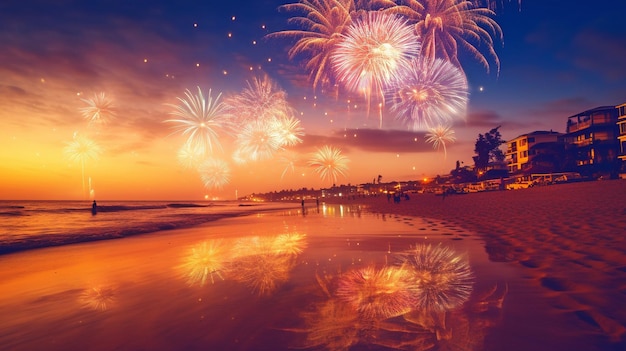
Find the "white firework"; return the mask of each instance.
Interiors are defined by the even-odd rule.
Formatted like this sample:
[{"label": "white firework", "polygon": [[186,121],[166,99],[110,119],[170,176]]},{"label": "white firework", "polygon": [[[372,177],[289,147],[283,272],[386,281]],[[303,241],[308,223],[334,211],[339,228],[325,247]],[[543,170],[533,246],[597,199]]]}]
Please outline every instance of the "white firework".
[{"label": "white firework", "polygon": [[437,59],[433,61],[426,59],[415,59],[406,69],[400,79],[395,82],[393,86],[388,89],[388,94],[391,98],[391,111],[395,113],[396,118],[412,130],[427,130],[441,124],[450,124],[456,119],[464,119],[467,111],[468,95],[468,87],[466,78],[463,72],[448,61]]},{"label": "white firework", "polygon": [[219,132],[228,130],[231,122],[231,117],[225,105],[219,101],[221,93],[214,99],[211,95],[210,89],[206,99],[198,86],[198,94],[194,95],[188,90],[185,91],[186,98],[178,98],[180,105],[168,104],[175,109],[170,114],[178,118],[165,120],[165,122],[170,122],[175,124],[174,128],[183,135],[187,137],[187,143],[200,150],[202,150],[205,155],[213,152],[213,145],[221,149],[221,145],[219,141]]}]

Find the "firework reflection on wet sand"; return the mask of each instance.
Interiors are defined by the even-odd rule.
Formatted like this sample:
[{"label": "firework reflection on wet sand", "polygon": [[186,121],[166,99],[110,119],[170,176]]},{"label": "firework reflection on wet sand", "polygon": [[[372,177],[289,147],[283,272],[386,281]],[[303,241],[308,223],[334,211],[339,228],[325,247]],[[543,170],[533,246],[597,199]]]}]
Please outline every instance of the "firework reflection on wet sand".
[{"label": "firework reflection on wet sand", "polygon": [[[407,217],[371,214],[356,206],[322,205],[319,210],[308,206],[304,215],[296,204],[295,209],[221,220],[197,227],[112,240],[28,251],[2,256],[0,260],[0,328],[0,343],[11,350],[65,350],[70,349],[115,350],[197,350],[216,349],[233,350],[344,349],[348,346],[376,349],[412,349],[515,350],[551,350],[556,345],[577,345],[576,336],[562,343],[549,339],[554,337],[550,331],[535,326],[560,320],[544,312],[546,303],[535,299],[542,296],[523,280],[518,269],[508,264],[489,262],[482,243],[472,233],[443,222]],[[376,301],[403,302],[404,295],[395,289],[378,289],[369,286],[367,292],[378,292],[366,301],[374,301],[361,313],[354,307],[357,300],[351,299],[346,288],[338,289],[338,282],[361,270],[386,273],[384,269],[398,263],[396,255],[423,244],[442,245],[466,258],[473,273],[472,293],[462,307],[450,310],[406,310],[377,310]],[[266,263],[254,266],[249,261],[257,255]],[[495,332],[509,336],[509,341],[494,336]],[[388,283],[393,274],[381,281]]]},{"label": "firework reflection on wet sand", "polygon": [[[488,261],[480,244],[460,229],[440,227],[437,223],[407,218],[400,221],[362,212],[357,208],[321,206],[319,212],[314,208],[307,208],[304,216],[299,208],[272,213],[225,219],[203,226],[112,240],[25,251],[0,257],[0,291],[3,297],[0,303],[0,343],[12,350],[65,350],[69,349],[118,350],[197,350],[211,348],[229,350],[283,350],[308,346],[332,348],[334,334],[330,329],[320,330],[327,316],[313,313],[322,304],[353,312],[342,320],[358,319],[358,328],[348,324],[356,337],[345,341],[352,345],[368,345],[375,339],[378,345],[400,346],[394,338],[400,336],[410,345],[436,343],[438,330],[450,325],[451,311],[421,317],[392,315],[376,312],[376,303],[366,306],[370,314],[359,315],[345,289],[338,295],[333,279],[343,279],[352,271],[363,269],[383,270],[392,265],[392,255],[424,243],[443,244],[466,255],[477,276],[474,289],[483,292],[506,281],[510,272],[502,271],[487,272]],[[471,318],[468,310],[455,311],[465,320]],[[378,295],[377,300],[393,302],[395,294],[387,297]],[[490,330],[487,326],[476,332],[484,336]],[[424,329],[425,319],[432,325],[431,329]],[[420,330],[417,338],[410,329]],[[467,302],[475,305],[473,296]],[[255,258],[263,264],[253,264]],[[498,318],[488,318],[495,323]]]}]

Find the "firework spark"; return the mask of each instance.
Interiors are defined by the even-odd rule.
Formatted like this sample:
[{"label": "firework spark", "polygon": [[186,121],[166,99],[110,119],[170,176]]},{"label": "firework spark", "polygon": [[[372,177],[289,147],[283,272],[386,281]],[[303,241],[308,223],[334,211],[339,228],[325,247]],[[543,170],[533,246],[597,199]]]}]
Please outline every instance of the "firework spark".
[{"label": "firework spark", "polygon": [[415,59],[404,73],[403,77],[388,90],[391,102],[391,111],[395,113],[397,119],[401,121],[411,130],[429,129],[441,124],[447,124],[456,118],[461,119],[465,117],[468,100],[468,94],[467,81],[462,71],[447,61],[440,59],[434,61]]},{"label": "firework spark", "polygon": [[206,155],[213,152],[213,146],[221,148],[218,136],[218,132],[222,130],[227,130],[230,124],[231,117],[225,105],[219,101],[221,93],[213,100],[210,89],[206,99],[198,86],[198,94],[194,95],[188,90],[185,91],[186,98],[178,98],[180,105],[168,105],[175,109],[170,114],[178,118],[164,121],[174,123],[176,131],[188,136],[187,143],[200,150]]},{"label": "firework spark", "polygon": [[447,158],[446,143],[453,142],[457,139],[454,135],[454,130],[452,130],[450,126],[437,125],[436,127],[429,129],[429,131],[425,136],[427,142],[432,143],[434,149],[439,149],[440,146],[442,146],[444,151],[444,158]]},{"label": "firework spark", "polygon": [[102,92],[94,95],[91,99],[80,99],[88,105],[79,109],[85,119],[89,120],[89,124],[96,123],[101,123],[103,124],[108,122],[116,117],[116,112],[112,100],[108,98],[104,92]]},{"label": "firework spark", "polygon": [[402,266],[409,270],[418,292],[415,296],[417,307],[425,310],[439,312],[452,310],[462,305],[469,297],[472,291],[473,279],[473,274],[466,258],[457,254],[453,249],[444,246],[418,245],[414,249],[399,255]]},{"label": "firework spark", "polygon": [[226,162],[222,160],[218,159],[211,158],[202,162],[202,163],[198,168],[201,178],[204,184],[205,188],[210,189],[221,189],[225,185],[229,183],[231,174],[230,168]]},{"label": "firework spark", "polygon": [[322,180],[330,180],[335,184],[339,175],[345,176],[348,169],[347,163],[349,162],[348,158],[341,153],[340,149],[331,146],[325,145],[312,154],[310,160],[308,161],[308,165],[314,168],[315,172],[320,176]]},{"label": "firework spark", "polygon": [[83,194],[85,191],[85,163],[89,160],[97,160],[102,152],[102,150],[98,144],[89,138],[75,134],[73,140],[67,144],[64,150],[65,154],[72,161],[81,163],[81,175]]},{"label": "firework spark", "polygon": [[[486,7],[495,12],[495,11],[504,9],[505,5],[504,3],[507,2],[514,2],[511,0],[507,0],[509,1],[503,0],[472,0],[472,1],[477,7],[481,6]],[[517,6],[519,10],[521,10],[521,6],[522,0],[516,0]]]},{"label": "firework spark", "polygon": [[298,154],[292,151],[284,150],[277,156],[277,160],[280,164],[284,165],[284,169],[281,175],[281,179],[283,179],[285,175],[289,172],[294,174],[296,165],[299,159]]},{"label": "firework spark", "polygon": [[415,29],[422,42],[422,55],[431,61],[438,57],[451,61],[456,67],[462,68],[458,58],[458,49],[461,48],[467,51],[472,55],[489,71],[490,67],[489,62],[483,53],[478,49],[485,49],[486,55],[492,59],[499,72],[500,66],[499,59],[494,49],[494,38],[502,42],[503,37],[501,28],[493,18],[496,14],[488,8],[476,7],[471,1],[463,0],[405,0],[405,5],[393,7],[389,11],[402,14],[415,24]]},{"label": "firework spark", "polygon": [[203,242],[197,245],[190,250],[189,254],[185,257],[184,262],[181,266],[188,283],[190,286],[197,285],[203,286],[207,283],[208,279],[214,284],[214,275],[224,280],[222,274],[225,264],[229,258],[229,252],[225,245],[219,240],[212,240]]},{"label": "firework spark", "polygon": [[370,266],[362,269],[349,271],[340,278],[336,296],[352,305],[363,319],[382,320],[404,314],[410,311],[413,306],[416,286],[410,276],[410,272],[401,267],[386,267],[379,269]]}]

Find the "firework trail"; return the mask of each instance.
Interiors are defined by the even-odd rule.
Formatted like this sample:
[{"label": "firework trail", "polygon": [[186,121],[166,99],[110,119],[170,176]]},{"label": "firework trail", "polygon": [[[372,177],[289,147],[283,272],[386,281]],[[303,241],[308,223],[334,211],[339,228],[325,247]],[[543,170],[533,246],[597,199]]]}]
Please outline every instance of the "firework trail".
[{"label": "firework trail", "polygon": [[206,189],[221,189],[225,185],[229,183],[231,174],[230,168],[225,161],[219,159],[209,158],[202,162],[198,168],[198,171]]},{"label": "firework trail", "polygon": [[462,305],[469,297],[472,291],[473,281],[473,275],[466,257],[458,255],[453,249],[444,246],[418,245],[413,249],[398,256],[402,267],[408,269],[417,288],[415,296],[417,308],[429,311],[441,312],[452,310]]},{"label": "firework trail", "polygon": [[361,93],[365,96],[368,112],[372,102],[372,96],[377,96],[384,106],[384,90],[390,82],[399,80],[398,75],[411,60],[419,55],[420,47],[418,39],[410,25],[401,17],[391,14],[370,11],[372,12],[364,12],[348,27],[346,32],[331,53],[331,60],[333,68],[341,85],[353,92]]},{"label": "firework trail", "polygon": [[449,126],[438,125],[438,126],[429,129],[425,136],[427,142],[432,143],[434,149],[439,149],[440,146],[442,146],[444,150],[444,158],[447,158],[446,143],[453,142],[457,139],[454,135],[454,130]]},{"label": "firework trail", "polygon": [[88,105],[79,109],[84,118],[88,120],[90,124],[99,123],[103,124],[108,122],[116,117],[116,112],[112,100],[108,98],[104,92],[101,92],[88,99],[80,99]]},{"label": "firework trail", "polygon": [[462,71],[447,61],[440,59],[433,61],[421,59],[415,59],[403,73],[402,78],[395,83],[387,92],[391,100],[390,109],[400,121],[412,130],[430,129],[440,124],[449,124],[455,119],[463,119],[466,114],[468,99],[468,90],[466,78]]},{"label": "firework trail", "polygon": [[224,130],[228,130],[231,122],[231,117],[225,105],[219,101],[221,93],[213,100],[210,89],[206,99],[198,86],[198,94],[194,95],[188,90],[185,91],[186,98],[178,98],[180,105],[167,104],[175,109],[170,114],[178,118],[165,120],[165,122],[170,122],[175,124],[174,129],[178,132],[187,137],[187,143],[200,150],[206,155],[213,152],[213,145],[221,149],[221,145],[219,141],[218,132]]},{"label": "firework trail", "polygon": [[458,48],[465,50],[475,57],[489,72],[490,66],[487,57],[478,49],[484,49],[488,57],[493,60],[499,73],[500,65],[499,59],[494,49],[494,39],[503,42],[502,30],[494,18],[495,13],[488,8],[476,7],[471,1],[463,0],[405,0],[403,4],[389,9],[390,13],[398,13],[408,18],[411,23],[415,23],[415,30],[422,42],[422,55],[432,62],[436,58],[443,58],[453,63],[457,67],[462,68],[458,58]]},{"label": "firework trail", "polygon": [[64,150],[65,155],[69,158],[70,161],[77,162],[81,164],[82,191],[85,193],[85,163],[89,160],[97,160],[102,152],[102,150],[98,144],[89,138],[78,135],[75,133],[72,141],[68,143]]},{"label": "firework trail", "polygon": [[340,175],[345,176],[348,169],[347,163],[349,162],[348,158],[341,153],[340,149],[326,145],[318,148],[316,152],[312,154],[308,162],[308,165],[314,168],[315,172],[320,176],[322,180],[329,180],[336,184],[337,178]]}]

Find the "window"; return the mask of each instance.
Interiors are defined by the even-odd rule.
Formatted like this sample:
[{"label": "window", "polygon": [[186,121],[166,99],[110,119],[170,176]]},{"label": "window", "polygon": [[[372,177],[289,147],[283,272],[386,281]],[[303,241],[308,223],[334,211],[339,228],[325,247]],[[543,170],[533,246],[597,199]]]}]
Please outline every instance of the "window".
[{"label": "window", "polygon": [[533,143],[535,142],[535,138],[533,137],[529,137],[528,139],[528,143]]},{"label": "window", "polygon": [[526,145],[527,141],[527,139],[522,139],[520,142],[520,146],[522,146]]},{"label": "window", "polygon": [[527,152],[526,150],[522,152],[522,157],[524,158],[528,157],[528,150]]}]

